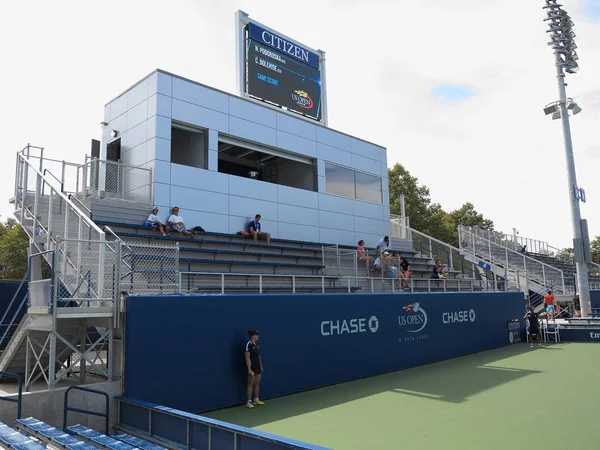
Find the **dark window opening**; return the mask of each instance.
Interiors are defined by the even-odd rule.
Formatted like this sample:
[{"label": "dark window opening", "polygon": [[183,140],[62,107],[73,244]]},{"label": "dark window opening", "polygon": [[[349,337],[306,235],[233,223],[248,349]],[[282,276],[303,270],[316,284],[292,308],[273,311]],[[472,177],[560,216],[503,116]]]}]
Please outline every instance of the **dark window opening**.
[{"label": "dark window opening", "polygon": [[181,125],[173,125],[171,132],[171,163],[179,164],[204,169],[208,168],[207,134],[204,130],[196,129]]},{"label": "dark window opening", "polygon": [[245,147],[241,142],[234,144],[219,141],[218,156],[218,172],[248,178],[310,191],[316,191],[316,164],[314,160],[309,158],[291,155],[287,157],[279,150],[274,150],[271,154],[268,149],[264,149]]}]

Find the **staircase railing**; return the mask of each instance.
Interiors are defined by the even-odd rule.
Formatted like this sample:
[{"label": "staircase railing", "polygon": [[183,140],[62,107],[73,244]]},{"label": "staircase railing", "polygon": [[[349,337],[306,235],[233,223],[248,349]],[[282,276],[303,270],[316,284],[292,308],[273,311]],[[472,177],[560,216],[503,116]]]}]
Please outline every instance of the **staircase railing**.
[{"label": "staircase railing", "polygon": [[483,236],[485,230],[469,227],[459,226],[459,240],[464,251],[472,253],[483,260],[504,268],[523,271],[528,280],[534,282],[538,285],[547,288],[554,285],[557,293],[564,294],[570,293],[571,289],[567,289],[564,274],[562,270],[541,262],[522,253],[512,250],[505,246],[500,245],[490,240]]},{"label": "staircase railing", "polygon": [[[43,148],[28,145],[17,154],[15,192],[14,200],[16,216],[33,243],[41,250],[57,250],[61,266],[59,282],[68,291],[66,296],[71,296],[82,282],[87,285],[86,292],[93,292],[98,297],[103,297],[105,274],[105,234],[62,190],[54,186],[48,172],[44,167]],[[92,242],[96,243],[97,251],[92,259],[89,252]],[[85,280],[88,273],[94,274],[95,286],[90,285],[91,280]],[[49,263],[50,254],[46,254],[46,259]],[[74,244],[64,244],[73,240]],[[32,152],[40,152],[33,156]]]}]

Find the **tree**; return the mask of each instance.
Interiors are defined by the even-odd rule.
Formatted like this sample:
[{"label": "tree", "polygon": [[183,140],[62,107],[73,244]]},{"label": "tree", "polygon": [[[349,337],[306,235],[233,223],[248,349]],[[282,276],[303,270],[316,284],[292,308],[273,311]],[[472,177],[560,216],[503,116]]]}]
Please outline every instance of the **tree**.
[{"label": "tree", "polygon": [[17,223],[15,219],[10,218],[4,223],[0,223],[0,279],[8,279],[17,280],[22,279],[27,271],[28,263],[28,259],[27,252],[29,244],[29,238],[21,226]]},{"label": "tree", "polygon": [[597,236],[591,243],[591,251],[592,261],[597,264],[600,264],[600,236]]},{"label": "tree", "polygon": [[405,196],[406,215],[410,218],[410,226],[419,231],[451,245],[458,247],[458,225],[473,226],[493,230],[493,222],[485,218],[474,209],[474,205],[467,202],[461,208],[448,214],[438,203],[432,203],[429,190],[427,186],[419,184],[418,178],[412,176],[409,171],[397,162],[392,169],[388,169],[388,175],[390,198],[390,213],[400,215],[400,194]]},{"label": "tree", "polygon": [[414,177],[400,164],[396,163],[392,169],[388,169],[388,176],[390,199],[390,213],[400,215],[401,211],[400,204],[400,196],[405,195],[406,214],[410,219],[412,227],[420,231],[424,232],[429,216],[429,206],[431,202],[429,190],[426,186],[419,185],[418,178]]},{"label": "tree", "polygon": [[492,220],[486,219],[479,213],[475,210],[474,205],[468,202],[461,206],[458,210],[453,211],[449,214],[457,228],[460,225],[471,227],[476,227],[487,230],[494,230],[494,225]]}]

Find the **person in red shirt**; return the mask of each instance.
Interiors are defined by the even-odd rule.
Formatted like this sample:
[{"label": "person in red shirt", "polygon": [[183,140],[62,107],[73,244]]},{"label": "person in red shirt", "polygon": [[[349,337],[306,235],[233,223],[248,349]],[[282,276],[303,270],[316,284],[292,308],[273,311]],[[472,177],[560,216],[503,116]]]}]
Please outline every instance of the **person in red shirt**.
[{"label": "person in red shirt", "polygon": [[360,240],[358,243],[357,252],[357,256],[358,260],[362,261],[366,261],[369,267],[373,265],[373,257],[366,254],[365,245],[365,244],[364,240]]},{"label": "person in red shirt", "polygon": [[547,316],[547,318],[551,318],[554,322],[555,320],[555,299],[553,295],[552,296],[552,291],[549,290],[547,294],[544,297],[544,305],[546,310]]}]

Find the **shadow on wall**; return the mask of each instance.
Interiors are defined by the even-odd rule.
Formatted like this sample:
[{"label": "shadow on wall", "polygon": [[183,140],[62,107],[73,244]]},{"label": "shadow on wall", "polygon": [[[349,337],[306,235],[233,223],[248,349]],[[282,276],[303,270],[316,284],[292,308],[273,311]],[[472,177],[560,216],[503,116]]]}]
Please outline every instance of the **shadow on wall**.
[{"label": "shadow on wall", "polygon": [[[527,353],[531,351],[525,343],[516,345],[396,372],[290,395],[269,401],[269,407],[255,409],[250,415],[243,406],[201,414],[211,418],[228,421],[250,428],[340,405],[386,392],[390,392],[452,403],[466,403],[470,397],[505,384],[513,382],[528,376],[541,373],[540,371],[517,369],[494,364],[508,358]],[[268,387],[268,378],[265,378],[265,391]]]}]

